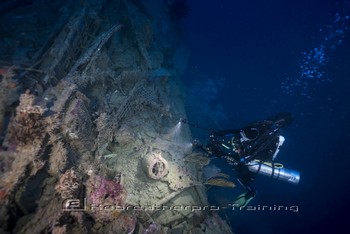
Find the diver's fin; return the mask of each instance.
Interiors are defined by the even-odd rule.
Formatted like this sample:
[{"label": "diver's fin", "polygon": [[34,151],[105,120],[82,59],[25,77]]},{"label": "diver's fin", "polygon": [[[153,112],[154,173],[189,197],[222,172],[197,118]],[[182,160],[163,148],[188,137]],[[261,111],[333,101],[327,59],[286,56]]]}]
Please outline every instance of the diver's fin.
[{"label": "diver's fin", "polygon": [[247,193],[244,193],[240,195],[235,199],[234,204],[235,207],[239,207],[238,208],[247,206],[250,201],[255,197],[253,196],[249,196],[247,191]]}]

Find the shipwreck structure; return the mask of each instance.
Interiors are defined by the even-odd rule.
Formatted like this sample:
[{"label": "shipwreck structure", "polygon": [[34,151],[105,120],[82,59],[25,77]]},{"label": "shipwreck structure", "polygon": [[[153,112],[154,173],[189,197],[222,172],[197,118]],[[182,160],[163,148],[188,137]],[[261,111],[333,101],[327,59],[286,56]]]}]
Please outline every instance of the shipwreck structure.
[{"label": "shipwreck structure", "polygon": [[228,224],[209,209],[201,169],[209,161],[205,156],[192,152],[190,130],[179,122],[180,118],[186,117],[183,101],[184,96],[180,78],[187,64],[188,51],[181,41],[181,31],[179,20],[172,12],[182,12],[176,1],[130,0],[100,0],[68,1],[58,0],[49,5],[44,1],[30,1],[24,5],[0,5],[1,14],[0,35],[0,117],[1,139],[0,164],[0,233],[231,233]]}]

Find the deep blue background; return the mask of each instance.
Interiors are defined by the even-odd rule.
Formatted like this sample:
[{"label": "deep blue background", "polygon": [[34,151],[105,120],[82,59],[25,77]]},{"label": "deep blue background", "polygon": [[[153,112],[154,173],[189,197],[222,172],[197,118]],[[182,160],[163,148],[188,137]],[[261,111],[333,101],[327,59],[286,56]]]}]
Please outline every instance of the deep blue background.
[{"label": "deep blue background", "polygon": [[[310,98],[300,95],[286,95],[281,88],[281,84],[289,76],[298,76],[298,63],[302,58],[302,52],[308,51],[322,42],[324,35],[319,29],[329,27],[336,12],[346,12],[338,2],[329,0],[295,0],[281,1],[277,0],[263,1],[256,0],[246,1],[229,0],[211,1],[189,0],[190,11],[184,22],[186,40],[191,52],[191,58],[184,79],[187,90],[187,97],[188,118],[193,122],[215,129],[238,128],[249,122],[262,119],[281,111],[289,111],[294,114],[295,122],[284,130],[286,141],[277,159],[288,167],[301,171],[301,182],[297,186],[260,177],[253,183],[259,193],[250,205],[299,205],[299,212],[226,212],[235,233],[325,233],[347,225],[347,214],[350,210],[349,200],[350,132],[349,124],[350,110],[350,33],[346,30],[343,42],[327,52],[328,60],[327,65],[321,68],[332,82],[324,83],[311,82]],[[236,195],[242,192],[239,187],[234,190],[212,189],[208,191],[212,203],[219,204],[231,203]],[[205,132],[194,129],[193,136],[204,141],[206,137]],[[221,167],[224,172],[234,174],[223,162],[215,161],[216,165]]]}]

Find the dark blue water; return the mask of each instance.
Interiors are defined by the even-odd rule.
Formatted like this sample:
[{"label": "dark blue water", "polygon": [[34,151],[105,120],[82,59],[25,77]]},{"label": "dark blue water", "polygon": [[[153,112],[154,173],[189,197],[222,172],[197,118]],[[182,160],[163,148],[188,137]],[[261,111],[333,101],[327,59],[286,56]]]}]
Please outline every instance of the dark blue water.
[{"label": "dark blue water", "polygon": [[[208,128],[221,129],[238,128],[247,123],[265,118],[281,111],[291,111],[295,118],[293,124],[284,129],[285,143],[277,159],[287,167],[300,171],[302,180],[297,186],[266,178],[258,177],[254,184],[259,193],[250,205],[275,205],[298,206],[298,212],[284,211],[238,211],[226,210],[220,214],[227,217],[236,233],[325,233],[347,225],[347,214],[350,209],[349,193],[350,141],[350,80],[350,37],[349,2],[328,0],[284,1],[273,0],[269,1],[231,1],[227,0],[215,1],[189,0],[191,10],[185,20],[185,36],[191,51],[191,59],[184,78],[188,93],[188,101],[187,106],[190,120]],[[233,202],[234,197],[243,191],[240,187],[229,190],[212,188],[208,191],[211,203],[225,205]],[[234,172],[223,162],[216,160],[214,164],[234,177]],[[193,129],[193,136],[204,142],[207,137],[206,132]]]}]

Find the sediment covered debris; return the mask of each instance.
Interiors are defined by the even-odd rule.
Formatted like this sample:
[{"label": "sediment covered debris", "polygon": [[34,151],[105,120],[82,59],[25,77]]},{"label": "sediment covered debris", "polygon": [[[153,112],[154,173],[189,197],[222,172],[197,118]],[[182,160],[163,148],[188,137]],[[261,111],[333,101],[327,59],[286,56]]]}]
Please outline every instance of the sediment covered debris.
[{"label": "sediment covered debris", "polygon": [[17,6],[1,15],[1,19],[0,58],[0,122],[1,131],[0,170],[0,233],[171,233],[230,233],[228,225],[218,217],[207,211],[179,210],[169,209],[159,210],[154,207],[206,206],[207,202],[201,168],[207,164],[205,156],[192,152],[190,131],[187,126],[180,126],[173,132],[180,118],[186,117],[183,104],[183,92],[179,78],[186,63],[186,55],[176,23],[168,14],[172,1],[132,1],[128,0],[112,1],[69,1],[57,0],[44,13],[40,10],[46,7],[44,1],[35,1],[22,7]]}]

